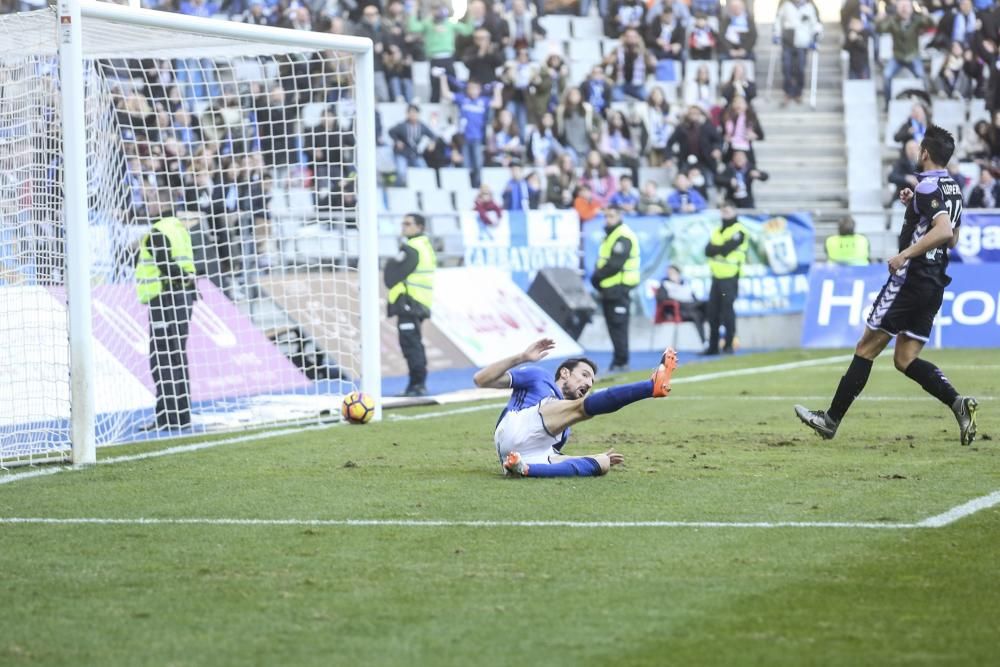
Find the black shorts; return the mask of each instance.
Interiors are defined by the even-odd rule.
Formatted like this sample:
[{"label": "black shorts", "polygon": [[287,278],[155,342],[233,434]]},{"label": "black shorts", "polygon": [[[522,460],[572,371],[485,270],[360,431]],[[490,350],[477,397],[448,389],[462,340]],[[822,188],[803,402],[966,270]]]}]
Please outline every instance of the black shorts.
[{"label": "black shorts", "polygon": [[934,320],[943,300],[944,287],[930,282],[922,281],[905,281],[897,284],[890,277],[874,301],[867,323],[869,328],[883,331],[893,336],[903,333],[912,338],[927,342],[930,336]]}]

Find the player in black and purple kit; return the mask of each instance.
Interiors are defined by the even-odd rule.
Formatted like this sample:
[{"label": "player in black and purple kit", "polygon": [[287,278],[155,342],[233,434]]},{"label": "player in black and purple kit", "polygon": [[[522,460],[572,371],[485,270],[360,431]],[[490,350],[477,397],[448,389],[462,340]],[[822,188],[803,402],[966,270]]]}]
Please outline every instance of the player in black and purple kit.
[{"label": "player in black and purple kit", "polygon": [[899,237],[899,253],[888,261],[889,277],[876,299],[848,370],[842,378],[828,411],[809,410],[799,404],[794,407],[798,418],[825,439],[832,439],[849,407],[866,385],[874,360],[895,336],[894,364],[896,368],[950,408],[959,423],[961,445],[970,445],[976,436],[976,398],[960,396],[942,372],[933,364],[918,357],[924,345],[928,341],[935,317],[942,303],[945,288],[952,280],[946,275],[948,252],[959,240],[963,203],[961,187],[950,177],[945,167],[953,154],[955,145],[952,135],[944,129],[931,125],[922,140],[918,163],[921,169],[915,193],[907,188],[899,196],[906,208],[904,224]]}]

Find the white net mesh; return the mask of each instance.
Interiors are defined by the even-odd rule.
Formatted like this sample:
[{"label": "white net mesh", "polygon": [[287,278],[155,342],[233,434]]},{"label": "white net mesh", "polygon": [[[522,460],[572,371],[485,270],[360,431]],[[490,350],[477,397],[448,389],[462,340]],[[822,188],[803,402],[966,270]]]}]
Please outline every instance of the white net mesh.
[{"label": "white net mesh", "polygon": [[[340,395],[359,386],[361,353],[358,288],[357,178],[355,164],[355,57],[347,53],[305,50],[85,21],[87,170],[98,445],[125,442],[149,436],[319,421],[336,417]],[[0,72],[0,372],[0,465],[67,456],[70,408],[61,185],[61,134],[53,14],[45,11],[0,18]],[[192,238],[197,290],[187,281],[174,281],[164,267],[160,293],[146,306],[137,295],[136,265],[152,223],[170,215],[181,219]],[[153,57],[144,57],[137,36],[156,46]]]}]

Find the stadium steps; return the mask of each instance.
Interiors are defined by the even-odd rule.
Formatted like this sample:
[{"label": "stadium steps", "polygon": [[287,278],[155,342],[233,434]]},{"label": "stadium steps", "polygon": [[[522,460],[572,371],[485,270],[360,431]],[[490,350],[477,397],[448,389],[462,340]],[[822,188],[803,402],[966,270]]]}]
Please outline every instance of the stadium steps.
[{"label": "stadium steps", "polygon": [[[807,84],[802,105],[781,106],[782,99],[780,62],[776,64],[774,88],[766,91],[767,54],[762,54],[758,83],[761,88],[759,100],[755,102],[764,128],[766,139],[754,145],[758,164],[771,175],[771,180],[754,185],[757,209],[776,211],[812,211],[817,219],[817,243],[820,244],[832,222],[847,205],[846,153],[843,115],[842,76],[840,53],[840,26],[829,22],[824,27],[824,35],[820,42],[816,110],[808,106],[810,71],[807,67]],[[772,25],[761,25],[761,35],[772,35]]]}]

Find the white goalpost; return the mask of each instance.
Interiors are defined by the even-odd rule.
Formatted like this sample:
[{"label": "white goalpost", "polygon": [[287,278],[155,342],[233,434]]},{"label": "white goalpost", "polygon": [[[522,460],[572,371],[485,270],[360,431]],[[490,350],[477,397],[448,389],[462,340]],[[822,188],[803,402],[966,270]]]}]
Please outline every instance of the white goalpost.
[{"label": "white goalpost", "polygon": [[[361,389],[381,404],[373,50],[369,39],[255,26],[81,0],[60,0],[55,8],[0,17],[0,467],[56,461],[93,464],[97,447],[156,437],[335,421],[342,394]],[[164,319],[160,296],[139,298],[136,270],[153,223],[173,217],[189,231],[196,277],[185,282],[192,302]]]}]

